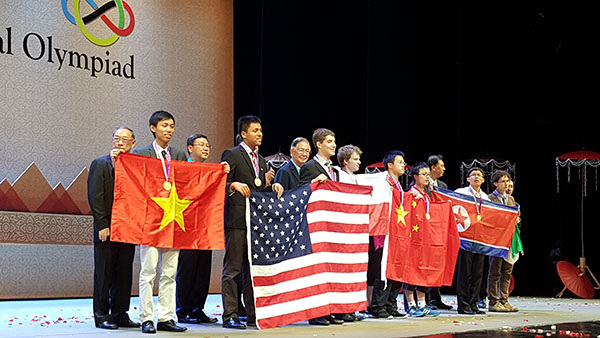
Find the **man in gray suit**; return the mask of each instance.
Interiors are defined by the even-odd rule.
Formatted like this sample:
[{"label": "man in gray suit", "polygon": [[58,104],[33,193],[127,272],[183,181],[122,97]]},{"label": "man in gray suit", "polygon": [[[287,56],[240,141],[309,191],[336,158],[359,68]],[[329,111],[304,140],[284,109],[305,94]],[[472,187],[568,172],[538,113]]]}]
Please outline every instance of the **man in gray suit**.
[{"label": "man in gray suit", "polygon": [[[175,280],[178,262],[179,249],[159,248],[140,245],[140,255],[141,267],[139,283],[140,315],[143,333],[155,333],[156,329],[166,331],[181,332],[188,328],[177,326],[174,321],[175,311],[176,289]],[[134,150],[135,154],[161,159],[165,178],[164,189],[170,190],[169,175],[172,160],[187,161],[187,156],[184,151],[173,148],[169,144],[174,132],[175,124],[173,115],[165,111],[157,111],[151,115],[149,122],[150,129],[155,138],[151,145]],[[153,287],[159,261],[161,261],[161,272],[159,282],[158,311],[158,323],[155,330],[154,323],[153,298]]]}]

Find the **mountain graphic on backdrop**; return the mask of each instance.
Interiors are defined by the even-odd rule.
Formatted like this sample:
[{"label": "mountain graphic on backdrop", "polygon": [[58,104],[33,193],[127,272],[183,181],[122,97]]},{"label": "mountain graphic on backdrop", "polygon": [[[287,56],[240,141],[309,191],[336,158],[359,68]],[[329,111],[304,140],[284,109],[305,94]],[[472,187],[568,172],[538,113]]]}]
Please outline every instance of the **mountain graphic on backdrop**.
[{"label": "mountain graphic on backdrop", "polygon": [[74,180],[66,187],[60,182],[52,188],[48,182],[34,162],[32,162],[24,172],[12,184],[5,178],[0,181],[0,211],[11,211],[44,213],[86,215],[91,215],[91,211],[87,199],[87,188],[88,168],[83,168]]}]

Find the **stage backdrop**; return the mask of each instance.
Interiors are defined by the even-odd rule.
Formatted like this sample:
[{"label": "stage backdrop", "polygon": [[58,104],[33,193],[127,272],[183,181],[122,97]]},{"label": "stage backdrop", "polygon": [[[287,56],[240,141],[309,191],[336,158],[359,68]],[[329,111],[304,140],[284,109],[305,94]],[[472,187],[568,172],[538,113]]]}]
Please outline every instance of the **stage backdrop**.
[{"label": "stage backdrop", "polygon": [[[0,245],[0,271],[4,277],[0,287],[0,298],[38,298],[64,296],[91,296],[92,289],[91,217],[85,199],[87,168],[93,159],[110,152],[112,131],[116,126],[127,125],[135,131],[138,147],[148,145],[153,139],[148,126],[148,118],[153,111],[162,110],[170,111],[176,119],[175,137],[170,144],[184,150],[186,137],[194,133],[204,133],[210,138],[212,146],[211,162],[217,162],[223,149],[232,146],[233,104],[233,0],[176,1],[108,0],[41,0],[37,1],[1,1],[0,6],[0,119],[4,136],[0,138],[0,209]],[[221,265],[221,254],[216,254],[213,266],[218,275]],[[53,205],[66,211],[52,214]],[[213,283],[212,292],[219,292],[218,283]]]}]

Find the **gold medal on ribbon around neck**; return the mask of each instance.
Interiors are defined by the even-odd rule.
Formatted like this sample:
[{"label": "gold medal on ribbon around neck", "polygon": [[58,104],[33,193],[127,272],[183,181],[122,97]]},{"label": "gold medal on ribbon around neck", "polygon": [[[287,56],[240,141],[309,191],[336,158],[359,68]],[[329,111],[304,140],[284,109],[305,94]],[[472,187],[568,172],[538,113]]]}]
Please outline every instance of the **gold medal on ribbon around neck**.
[{"label": "gold medal on ribbon around neck", "polygon": [[262,182],[260,178],[255,178],[254,182],[255,186],[260,187],[262,184]]},{"label": "gold medal on ribbon around neck", "polygon": [[429,220],[431,219],[431,217],[429,213],[426,214],[426,219]]},{"label": "gold medal on ribbon around neck", "polygon": [[163,184],[163,188],[168,191],[171,190],[172,186],[172,185],[169,181],[165,181]]},{"label": "gold medal on ribbon around neck", "polygon": [[482,217],[479,213],[477,216],[477,221],[481,221],[482,219]]}]

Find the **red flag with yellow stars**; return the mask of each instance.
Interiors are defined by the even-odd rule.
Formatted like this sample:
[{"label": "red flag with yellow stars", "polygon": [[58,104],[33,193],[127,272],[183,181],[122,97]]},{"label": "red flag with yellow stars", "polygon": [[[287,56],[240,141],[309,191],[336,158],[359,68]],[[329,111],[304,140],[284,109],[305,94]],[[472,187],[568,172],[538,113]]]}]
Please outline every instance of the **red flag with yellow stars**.
[{"label": "red flag with yellow stars", "polygon": [[223,165],[177,161],[171,161],[170,177],[167,184],[160,159],[124,153],[118,156],[115,163],[115,181],[110,240],[112,241],[166,248],[214,250],[224,249],[224,209],[226,178]]},{"label": "red flag with yellow stars", "polygon": [[425,287],[438,287],[444,285],[451,285],[460,243],[451,204],[447,202],[431,202],[427,195],[423,195],[413,190],[404,193],[403,204],[401,202],[400,192],[395,190],[393,194],[389,236],[388,257],[386,273],[388,279]]}]

